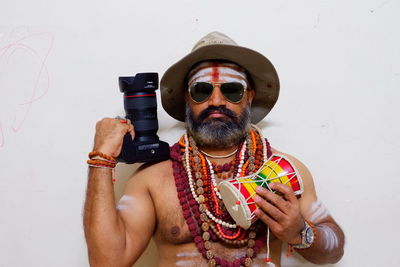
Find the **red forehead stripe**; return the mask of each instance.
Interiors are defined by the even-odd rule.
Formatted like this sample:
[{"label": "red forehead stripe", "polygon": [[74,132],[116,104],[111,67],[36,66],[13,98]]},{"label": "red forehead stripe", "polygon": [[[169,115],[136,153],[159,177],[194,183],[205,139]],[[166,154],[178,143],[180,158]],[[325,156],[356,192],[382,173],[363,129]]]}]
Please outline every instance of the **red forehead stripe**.
[{"label": "red forehead stripe", "polygon": [[212,68],[212,82],[218,82],[219,80],[219,73],[217,64],[214,64]]},{"label": "red forehead stripe", "polygon": [[[189,79],[196,73],[201,70],[205,68],[209,68],[224,67],[230,68],[237,71],[243,73],[246,77],[246,73],[245,70],[241,67],[232,63],[223,63],[207,62],[203,62],[205,63],[200,63],[199,65],[189,71],[188,77]],[[220,75],[219,72],[218,75]]]}]

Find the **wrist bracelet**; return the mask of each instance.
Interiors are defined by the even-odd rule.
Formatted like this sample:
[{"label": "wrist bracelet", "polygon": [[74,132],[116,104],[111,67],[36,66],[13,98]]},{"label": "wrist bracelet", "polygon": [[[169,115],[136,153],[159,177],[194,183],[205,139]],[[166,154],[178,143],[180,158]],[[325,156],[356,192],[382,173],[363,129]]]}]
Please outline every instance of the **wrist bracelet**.
[{"label": "wrist bracelet", "polygon": [[104,159],[114,162],[116,162],[116,159],[114,157],[110,156],[107,155],[101,152],[95,151],[88,153],[88,157],[91,159],[96,156],[99,156]]},{"label": "wrist bracelet", "polygon": [[115,170],[116,162],[109,161],[109,160],[94,159],[90,159],[86,161],[89,167],[100,168],[111,169],[112,171],[112,180],[111,178],[113,185],[116,181],[116,179]]},{"label": "wrist bracelet", "polygon": [[115,162],[105,161],[107,160],[94,159],[91,159],[87,160],[87,162],[89,165],[96,165],[108,167],[113,168],[117,165],[116,164]]},{"label": "wrist bracelet", "polygon": [[114,168],[106,166],[100,165],[88,164],[89,167],[102,168],[108,169],[112,169],[113,171]]}]

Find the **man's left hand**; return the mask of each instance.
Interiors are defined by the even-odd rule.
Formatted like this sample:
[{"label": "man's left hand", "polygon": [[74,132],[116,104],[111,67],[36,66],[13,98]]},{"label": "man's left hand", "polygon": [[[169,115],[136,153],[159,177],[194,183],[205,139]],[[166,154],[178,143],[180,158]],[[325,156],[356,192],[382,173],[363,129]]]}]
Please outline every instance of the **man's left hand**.
[{"label": "man's left hand", "polygon": [[[300,205],[298,200],[290,187],[279,183],[271,183],[269,185],[271,189],[278,192],[274,193],[260,186],[256,189],[258,197],[256,195],[254,199],[260,208],[255,211],[255,214],[267,225],[277,238],[289,244],[301,244],[301,238],[300,233],[304,227],[304,220],[300,211]],[[282,193],[280,195],[276,193]]]}]

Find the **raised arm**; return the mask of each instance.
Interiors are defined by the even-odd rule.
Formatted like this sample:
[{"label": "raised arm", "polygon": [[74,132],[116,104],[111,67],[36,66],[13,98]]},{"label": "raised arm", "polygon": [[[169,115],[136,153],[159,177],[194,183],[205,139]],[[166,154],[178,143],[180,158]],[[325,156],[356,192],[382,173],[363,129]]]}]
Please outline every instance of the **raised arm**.
[{"label": "raised arm", "polygon": [[295,196],[290,188],[284,185],[276,183],[271,184],[271,188],[281,193],[283,197],[268,191],[259,189],[258,193],[262,198],[259,202],[261,209],[256,213],[270,228],[273,233],[281,240],[292,245],[302,244],[301,233],[305,226],[305,221],[309,221],[314,233],[314,241],[310,247],[303,249],[296,249],[296,251],[309,261],[317,264],[336,263],[343,257],[344,238],[344,234],[323,204],[318,200],[311,174],[304,164],[290,155],[285,155],[291,160],[298,170],[302,178],[304,185],[304,191],[299,201]]},{"label": "raised arm", "polygon": [[[142,177],[141,172],[134,175],[128,184],[126,193],[121,199],[117,207],[115,205],[115,200],[112,180],[113,170],[105,168],[90,167],[89,172],[87,192],[84,213],[84,225],[85,235],[88,247],[89,261],[91,266],[131,266],[137,259],[146,247],[154,230],[155,224],[155,214],[153,205],[146,182],[146,177]],[[129,132],[133,135],[133,129],[132,125],[123,124],[115,119],[104,119],[96,125],[96,132],[94,150],[115,157],[120,154],[123,136]]]}]

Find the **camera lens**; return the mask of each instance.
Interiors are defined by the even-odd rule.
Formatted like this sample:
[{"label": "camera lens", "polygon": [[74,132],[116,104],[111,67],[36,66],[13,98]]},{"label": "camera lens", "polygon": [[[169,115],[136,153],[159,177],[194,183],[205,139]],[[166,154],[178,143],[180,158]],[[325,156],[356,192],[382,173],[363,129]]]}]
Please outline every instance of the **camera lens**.
[{"label": "camera lens", "polygon": [[135,128],[135,141],[142,142],[149,142],[158,141],[158,137],[156,134],[158,129],[157,110],[157,104],[155,90],[158,90],[158,73],[139,73],[135,76],[131,77],[120,77],[119,79],[120,91],[124,93],[124,105],[126,114],[126,118],[131,120]]}]

